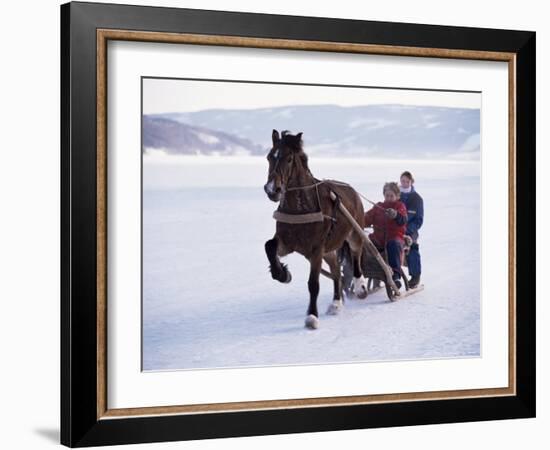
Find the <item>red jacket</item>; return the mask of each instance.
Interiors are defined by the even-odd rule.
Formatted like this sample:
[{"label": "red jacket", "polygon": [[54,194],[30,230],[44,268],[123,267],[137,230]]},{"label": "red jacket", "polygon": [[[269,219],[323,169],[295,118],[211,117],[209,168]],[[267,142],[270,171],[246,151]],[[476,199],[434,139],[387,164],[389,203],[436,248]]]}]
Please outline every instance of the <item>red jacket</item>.
[{"label": "red jacket", "polygon": [[[379,202],[364,214],[365,219],[364,223],[365,227],[372,226],[375,231],[369,236],[378,248],[384,248],[384,243],[390,240],[399,240],[403,242],[406,230],[407,216],[407,210],[405,204],[398,200],[395,202]],[[389,218],[384,211],[389,208],[394,208],[397,212],[397,216],[393,219]]]}]

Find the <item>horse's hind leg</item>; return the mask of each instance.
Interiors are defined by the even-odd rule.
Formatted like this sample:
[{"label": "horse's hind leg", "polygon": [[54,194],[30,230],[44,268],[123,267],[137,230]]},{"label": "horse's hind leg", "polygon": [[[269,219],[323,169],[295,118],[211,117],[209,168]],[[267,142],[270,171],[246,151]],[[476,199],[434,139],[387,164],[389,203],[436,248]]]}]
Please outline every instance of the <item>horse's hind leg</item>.
[{"label": "horse's hind leg", "polygon": [[361,267],[361,260],[363,249],[363,241],[356,231],[352,232],[348,241],[350,245],[353,265],[353,289],[356,296],[360,299],[366,299],[368,292],[367,280],[364,278]]},{"label": "horse's hind leg", "polygon": [[327,263],[329,265],[334,284],[334,291],[333,300],[326,313],[330,315],[335,315],[339,313],[343,306],[342,295],[342,291],[341,270],[336,251],[324,254],[324,259]]},{"label": "horse's hind leg", "polygon": [[282,283],[288,283],[292,280],[291,274],[288,269],[286,265],[281,263],[279,257],[282,254],[280,246],[279,240],[276,235],[275,237],[269,240],[265,244],[265,251],[268,259],[270,263],[270,271],[273,279],[280,281]]},{"label": "horse's hind leg", "polygon": [[353,278],[353,263],[350,249],[348,241],[344,241],[343,245],[337,252],[338,263],[341,267],[341,283],[344,293],[348,298],[351,297],[351,286]]}]

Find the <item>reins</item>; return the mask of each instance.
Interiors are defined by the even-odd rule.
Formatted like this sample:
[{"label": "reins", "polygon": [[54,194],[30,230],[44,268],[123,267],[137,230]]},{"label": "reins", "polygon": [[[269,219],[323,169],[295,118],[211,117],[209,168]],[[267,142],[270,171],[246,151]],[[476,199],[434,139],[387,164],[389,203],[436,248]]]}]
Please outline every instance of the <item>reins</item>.
[{"label": "reins", "polygon": [[[347,183],[341,182],[333,180],[324,179],[314,184],[304,186],[300,186],[290,187],[285,190],[287,191],[298,190],[302,189],[306,189],[315,187],[316,188],[321,184],[325,182],[329,182],[335,184],[345,186],[351,186]],[[371,204],[376,207],[384,210],[384,208],[379,205],[375,202],[371,200],[361,193],[354,188],[358,195]]]},{"label": "reins", "polygon": [[[285,213],[278,210],[274,211],[273,216],[274,219],[280,222],[294,224],[299,224],[317,222],[326,219],[335,220],[334,218],[322,213],[321,202],[318,188],[321,184],[328,183],[344,186],[351,186],[347,183],[341,182],[335,180],[323,179],[309,185],[286,187],[285,192],[311,189],[315,188],[319,211],[311,213],[293,214]],[[356,191],[358,194],[370,203],[379,208],[385,209],[373,202],[360,193]]]},{"label": "reins", "polygon": [[[282,193],[287,192],[311,189],[315,188],[319,211],[311,213],[293,214],[285,213],[277,209],[273,214],[274,219],[280,222],[294,224],[301,224],[322,221],[325,219],[336,220],[332,217],[322,213],[322,209],[319,191],[319,186],[327,182],[343,186],[351,186],[347,183],[341,182],[334,180],[323,179],[310,185],[286,187]],[[282,156],[278,156],[273,168],[269,173],[269,178],[277,169]],[[382,209],[383,208],[359,192],[356,191],[362,198],[376,207]],[[291,168],[291,172],[288,178],[290,179],[294,169],[294,163]],[[307,167],[306,168],[310,175],[315,179]]]}]

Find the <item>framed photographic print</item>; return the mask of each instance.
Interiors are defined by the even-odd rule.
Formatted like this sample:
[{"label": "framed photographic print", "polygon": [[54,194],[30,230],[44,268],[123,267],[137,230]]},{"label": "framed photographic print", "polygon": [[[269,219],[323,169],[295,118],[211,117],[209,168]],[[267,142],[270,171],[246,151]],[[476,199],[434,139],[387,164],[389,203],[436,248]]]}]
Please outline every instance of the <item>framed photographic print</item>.
[{"label": "framed photographic print", "polygon": [[62,204],[61,355],[61,442],[70,447],[531,417],[535,416],[535,32],[72,2],[61,6],[61,200]]}]

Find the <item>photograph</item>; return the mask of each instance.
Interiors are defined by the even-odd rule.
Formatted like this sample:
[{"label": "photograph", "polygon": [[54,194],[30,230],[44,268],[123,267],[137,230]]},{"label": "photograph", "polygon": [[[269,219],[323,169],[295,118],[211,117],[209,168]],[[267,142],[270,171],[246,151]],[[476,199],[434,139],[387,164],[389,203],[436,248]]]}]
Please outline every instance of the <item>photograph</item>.
[{"label": "photograph", "polygon": [[[60,57],[60,127],[46,127],[60,133],[61,158],[56,160],[60,177],[60,251],[60,354],[58,372],[60,443],[72,447],[240,438],[295,439],[353,431],[374,437],[391,429],[393,434],[467,422],[481,422],[477,431],[503,420],[532,418],[537,415],[536,356],[536,185],[536,33],[528,20],[501,21],[503,15],[439,14],[426,7],[418,18],[359,11],[278,8],[260,11],[255,3],[236,10],[72,2],[61,5],[56,48]],[[443,432],[438,446],[464,442]],[[33,170],[52,176],[43,164],[32,164]]]},{"label": "photograph", "polygon": [[480,140],[482,95],[479,91],[413,89],[370,86],[306,84],[242,80],[177,78],[141,76],[141,295],[141,364],[143,372],[301,365],[390,362],[394,361],[481,357],[481,171],[483,156]]}]

